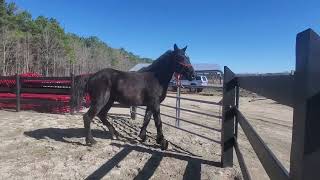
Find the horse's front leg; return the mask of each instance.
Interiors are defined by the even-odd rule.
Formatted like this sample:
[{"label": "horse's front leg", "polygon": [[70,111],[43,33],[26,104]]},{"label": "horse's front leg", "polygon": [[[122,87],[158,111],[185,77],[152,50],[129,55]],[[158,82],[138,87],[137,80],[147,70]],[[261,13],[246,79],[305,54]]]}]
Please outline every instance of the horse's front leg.
[{"label": "horse's front leg", "polygon": [[143,143],[146,139],[146,129],[150,121],[152,113],[150,110],[151,109],[147,107],[145,114],[143,125],[142,124],[141,130],[139,136],[141,139]]},{"label": "horse's front leg", "polygon": [[160,115],[160,105],[154,110],[153,114],[156,128],[157,128],[157,137],[156,141],[159,145],[160,144],[162,150],[166,150],[168,147],[168,142],[164,137],[162,129],[162,123]]}]

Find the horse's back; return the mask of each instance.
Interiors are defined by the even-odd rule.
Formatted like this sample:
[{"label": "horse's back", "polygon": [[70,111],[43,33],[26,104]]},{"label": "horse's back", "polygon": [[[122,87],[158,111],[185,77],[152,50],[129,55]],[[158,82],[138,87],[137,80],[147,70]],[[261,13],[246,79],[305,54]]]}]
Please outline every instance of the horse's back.
[{"label": "horse's back", "polygon": [[101,70],[96,73],[92,76],[90,80],[90,84],[91,88],[89,87],[92,91],[99,92],[97,93],[90,93],[99,95],[104,93],[99,93],[101,92],[110,91],[110,97],[115,101],[117,101],[123,104],[130,105],[145,105],[152,98],[158,94],[156,89],[159,86],[156,81],[153,74],[148,72],[126,72],[108,68]]},{"label": "horse's back", "polygon": [[121,103],[131,105],[145,105],[148,101],[149,103],[150,99],[154,97],[154,93],[153,92],[154,90],[157,86],[156,82],[152,73],[138,72],[119,72],[118,76],[114,79],[113,84],[115,88],[116,89],[113,89],[118,101]]}]

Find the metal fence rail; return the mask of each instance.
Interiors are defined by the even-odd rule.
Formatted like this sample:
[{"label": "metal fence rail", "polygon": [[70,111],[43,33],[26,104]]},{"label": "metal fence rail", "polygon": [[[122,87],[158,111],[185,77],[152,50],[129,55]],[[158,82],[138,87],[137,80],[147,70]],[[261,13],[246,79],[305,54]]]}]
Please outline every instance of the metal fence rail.
[{"label": "metal fence rail", "polygon": [[[216,143],[221,144],[221,141],[216,140],[202,135],[198,134],[188,130],[178,127],[175,126],[167,123],[165,122],[161,122],[166,125],[180,130],[194,135],[197,136],[201,137],[202,138]],[[144,115],[136,112],[135,114],[139,115],[143,117],[144,117]]]},{"label": "metal fence rail", "polygon": [[[203,86],[189,85],[183,85],[182,88],[194,88],[209,89],[213,89],[222,90],[222,85],[218,85],[212,86],[214,85]],[[169,85],[169,87],[178,87],[175,85]]]},{"label": "metal fence rail", "polygon": [[202,112],[192,110],[183,108],[179,107],[181,108],[179,108],[172,106],[164,104],[161,104],[161,106],[162,106],[174,109],[180,109],[180,110],[188,112],[197,114],[202,115],[203,115],[216,118],[221,118],[221,116],[219,116],[215,115]]},{"label": "metal fence rail", "polygon": [[167,95],[167,97],[172,98],[186,100],[196,102],[208,104],[215,105],[221,105],[221,103],[217,102],[208,101],[195,99],[181,97],[171,96],[172,95]]},{"label": "metal fence rail", "polygon": [[[205,126],[201,124],[189,121],[190,120],[184,120],[186,119],[179,118],[179,120],[187,123],[202,127],[208,129],[216,131],[221,132],[221,129],[214,128]],[[176,119],[176,117],[174,116],[168,115],[163,113],[159,113],[162,115],[170,118]],[[143,108],[139,106],[137,107],[135,107],[142,110],[146,110],[146,108]]]},{"label": "metal fence rail", "polygon": [[[175,96],[168,95],[165,97],[177,99],[176,100],[176,106],[174,106],[163,104],[159,104],[164,107],[169,108],[176,110],[176,116],[168,115],[169,114],[159,113],[163,116],[171,118],[176,120],[176,122],[175,126],[164,122],[161,122],[166,125],[183,131],[200,137],[217,143],[221,144],[221,141],[218,141],[214,139],[201,135],[188,130],[184,129],[180,127],[180,121],[211,130],[218,132],[221,132],[221,129],[210,127],[207,126],[199,123],[193,122],[189,120],[182,118],[180,118],[180,110],[183,111],[195,114],[209,116],[207,117],[214,118],[221,118],[221,116],[216,115],[189,109],[183,108],[180,107],[180,100],[184,100],[189,101],[202,103],[210,105],[216,105],[221,106],[221,102],[215,102],[196,99],[188,98],[181,97],[180,94],[181,89],[179,86],[177,89],[177,95]],[[136,109],[146,110],[146,108],[139,106],[135,107],[131,107],[131,116],[134,120],[135,115],[139,115],[144,117],[144,115],[139,113],[137,113]]]}]

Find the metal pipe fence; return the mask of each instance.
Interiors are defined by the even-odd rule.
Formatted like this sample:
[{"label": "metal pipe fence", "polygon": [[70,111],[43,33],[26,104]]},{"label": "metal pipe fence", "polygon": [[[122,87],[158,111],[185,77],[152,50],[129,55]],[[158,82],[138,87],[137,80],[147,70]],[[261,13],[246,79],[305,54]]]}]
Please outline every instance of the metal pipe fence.
[{"label": "metal pipe fence", "polygon": [[[181,118],[180,115],[181,111],[182,111],[198,115],[202,115],[207,116],[211,118],[218,118],[219,120],[223,117],[220,115],[216,115],[208,113],[198,111],[184,108],[181,108],[181,100],[195,102],[211,105],[215,105],[221,107],[221,101],[219,102],[215,102],[196,99],[181,97],[181,88],[177,88],[177,91],[176,96],[167,95],[168,98],[171,98],[176,99],[176,106],[173,106],[165,104],[161,104],[161,106],[172,109],[176,110],[176,116],[171,115],[163,113],[159,113],[163,116],[174,119],[176,120],[174,125],[169,124],[165,122],[162,123],[166,125],[183,131],[203,138],[220,144],[222,142],[211,138],[195,133],[189,130],[184,129],[180,127],[180,121],[186,123],[194,125],[199,127],[204,128],[218,132],[221,132],[221,129],[207,126],[196,122],[193,122],[184,118]],[[144,115],[137,112],[137,109],[144,110],[145,112],[146,108],[141,106],[136,106],[138,107],[132,107],[130,108],[131,116],[133,119],[138,115],[144,117]]]}]

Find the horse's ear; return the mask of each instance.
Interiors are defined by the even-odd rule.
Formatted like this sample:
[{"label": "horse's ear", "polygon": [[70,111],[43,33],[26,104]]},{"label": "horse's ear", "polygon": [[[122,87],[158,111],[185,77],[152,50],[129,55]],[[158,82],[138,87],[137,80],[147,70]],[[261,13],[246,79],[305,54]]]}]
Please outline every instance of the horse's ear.
[{"label": "horse's ear", "polygon": [[178,47],[175,43],[174,45],[174,51],[180,50],[179,49]]},{"label": "horse's ear", "polygon": [[187,46],[186,46],[182,49],[185,53],[186,52]]}]

